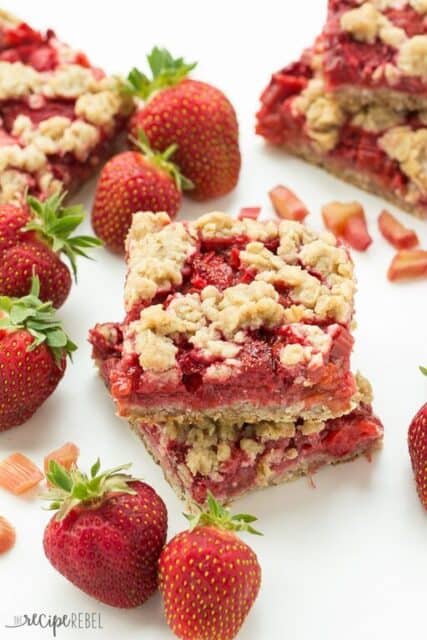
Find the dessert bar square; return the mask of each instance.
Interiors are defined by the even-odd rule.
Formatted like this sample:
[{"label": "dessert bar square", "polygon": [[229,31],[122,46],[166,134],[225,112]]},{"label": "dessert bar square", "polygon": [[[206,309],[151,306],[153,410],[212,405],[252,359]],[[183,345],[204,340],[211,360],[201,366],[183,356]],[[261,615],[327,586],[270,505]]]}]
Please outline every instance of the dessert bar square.
[{"label": "dessert bar square", "polygon": [[126,417],[179,495],[191,502],[203,504],[209,490],[221,501],[228,501],[252,489],[275,484],[316,470],[321,465],[347,460],[376,448],[382,440],[382,426],[372,412],[370,386],[362,377],[351,374],[349,364],[353,341],[351,330],[355,286],[352,261],[346,249],[329,233],[318,234],[298,222],[239,220],[216,211],[191,222],[171,222],[166,213],[136,213],[127,241],[128,272],[125,287],[126,319],[121,323],[97,324],[90,333],[93,355],[120,415]]},{"label": "dessert bar square", "polygon": [[423,111],[398,111],[380,103],[373,103],[365,105],[343,101],[340,94],[331,93],[327,90],[324,75],[318,64],[318,42],[313,50],[307,50],[299,61],[274,74],[261,99],[261,107],[257,115],[257,132],[266,138],[270,143],[281,146],[288,151],[324,168],[345,180],[385,198],[404,209],[421,217],[427,217],[427,168],[424,160],[427,141],[427,123]]},{"label": "dessert bar square", "polygon": [[91,175],[95,167],[106,155],[111,143],[124,126],[127,116],[133,108],[132,100],[119,91],[119,80],[107,77],[102,70],[91,66],[86,56],[58,40],[51,29],[43,33],[35,30],[25,23],[0,10],[0,202],[19,202],[26,192],[44,198],[61,188],[72,191]]},{"label": "dessert bar square", "polygon": [[325,420],[350,410],[356,382],[348,367],[353,341],[350,331],[355,286],[352,262],[347,251],[328,233],[317,234],[297,222],[238,220],[219,212],[209,213],[193,222],[171,222],[166,213],[135,213],[127,244],[128,273],[125,287],[126,321],[121,325],[100,325],[91,334],[95,358],[99,363],[120,415],[161,421],[167,416],[191,425],[207,417],[243,423],[247,420],[291,420],[298,416]]},{"label": "dessert bar square", "polygon": [[427,0],[329,0],[329,14],[327,24],[321,37],[322,43],[321,64],[328,92],[338,92],[341,98],[347,104],[360,106],[364,104],[381,103],[398,110],[415,110],[426,109],[427,103]]}]

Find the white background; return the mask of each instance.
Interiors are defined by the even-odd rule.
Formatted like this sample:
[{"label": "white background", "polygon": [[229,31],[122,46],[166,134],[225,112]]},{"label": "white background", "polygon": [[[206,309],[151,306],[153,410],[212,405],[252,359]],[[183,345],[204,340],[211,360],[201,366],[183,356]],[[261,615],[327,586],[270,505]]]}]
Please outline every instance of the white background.
[{"label": "white background", "polygon": [[[2,4],[37,27],[54,27],[60,37],[87,52],[93,62],[112,72],[126,72],[134,65],[144,66],[144,55],[155,44],[166,46],[174,53],[200,62],[194,76],[222,87],[235,105],[240,122],[243,163],[239,186],[230,196],[203,206],[186,201],[179,217],[192,216],[216,208],[236,214],[241,205],[262,205],[264,217],[272,215],[266,192],[278,183],[289,185],[305,200],[312,212],[307,222],[320,229],[320,207],[325,201],[358,199],[365,205],[374,242],[368,253],[355,255],[358,280],[356,346],[353,361],[374,384],[376,410],[385,424],[385,447],[370,464],[364,459],[317,473],[315,490],[304,480],[248,496],[238,502],[238,509],[257,514],[264,537],[250,539],[263,568],[263,582],[260,595],[238,638],[242,640],[269,639],[318,640],[398,638],[424,633],[427,584],[427,522],[416,496],[407,453],[406,432],[411,418],[427,397],[427,382],[418,371],[417,364],[427,364],[427,325],[426,282],[391,286],[384,277],[393,252],[377,233],[376,218],[384,202],[350,187],[317,170],[265,146],[254,134],[254,115],[258,107],[258,97],[273,72],[293,60],[321,29],[327,0],[267,1],[259,2],[181,0],[100,2],[8,0]],[[185,527],[181,504],[126,424],[114,416],[113,406],[91,363],[87,332],[95,322],[122,319],[123,261],[99,249],[96,262],[80,261],[79,282],[60,314],[79,351],[56,392],[27,424],[0,435],[0,458],[19,450],[41,465],[44,454],[70,440],[81,446],[81,464],[86,467],[100,454],[104,467],[132,461],[135,473],[153,485],[166,502],[169,512],[169,537]],[[120,611],[101,605],[80,592],[51,568],[41,549],[42,534],[49,515],[42,510],[36,494],[16,497],[0,492],[0,512],[16,524],[17,544],[13,551],[0,558],[0,639],[48,639],[50,634],[37,628],[6,630],[14,616],[34,612],[60,615],[72,611],[93,611],[102,613],[103,631],[58,632],[58,638],[111,638],[165,640],[172,637],[163,619],[158,594],[136,611]],[[422,242],[427,248],[427,225],[397,211],[399,219],[418,230]],[[90,208],[94,182],[82,190],[78,197]]]}]

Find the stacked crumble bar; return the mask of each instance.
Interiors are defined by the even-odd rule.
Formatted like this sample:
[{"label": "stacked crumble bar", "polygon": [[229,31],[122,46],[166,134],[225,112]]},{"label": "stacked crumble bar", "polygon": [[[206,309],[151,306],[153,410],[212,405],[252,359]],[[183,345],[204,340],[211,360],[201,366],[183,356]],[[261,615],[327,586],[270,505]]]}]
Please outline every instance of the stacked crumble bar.
[{"label": "stacked crumble bar", "polygon": [[0,203],[20,202],[26,191],[43,199],[61,188],[72,191],[93,173],[95,167],[106,155],[113,140],[124,127],[126,119],[133,107],[132,100],[119,92],[119,80],[107,77],[100,69],[92,67],[83,53],[73,50],[58,40],[53,31],[39,32],[4,11],[0,11]]},{"label": "stacked crumble bar", "polygon": [[343,179],[385,198],[422,218],[427,217],[427,0],[329,0],[329,12],[326,26],[312,48],[304,52],[300,60],[273,75],[270,83],[261,96],[261,107],[257,116],[257,131],[270,142],[325,168]]},{"label": "stacked crumble bar", "polygon": [[191,222],[171,222],[166,213],[135,213],[127,244],[128,272],[125,289],[126,318],[122,324],[98,324],[91,332],[92,352],[120,415],[127,418],[179,494],[202,505],[209,490],[224,502],[255,488],[273,484],[316,470],[320,465],[346,460],[375,449],[383,437],[381,424],[372,414],[370,385],[362,378],[353,376],[349,368],[353,342],[351,327],[355,286],[352,262],[346,250],[328,233],[319,235],[296,222],[237,220],[216,211]]}]

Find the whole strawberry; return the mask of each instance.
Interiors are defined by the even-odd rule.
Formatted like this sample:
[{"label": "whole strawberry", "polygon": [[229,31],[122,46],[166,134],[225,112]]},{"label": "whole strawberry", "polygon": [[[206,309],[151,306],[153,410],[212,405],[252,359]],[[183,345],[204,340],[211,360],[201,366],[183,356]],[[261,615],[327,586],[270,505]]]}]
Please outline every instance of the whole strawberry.
[{"label": "whole strawberry", "polygon": [[152,76],[151,80],[137,69],[133,69],[129,74],[126,86],[127,91],[147,102],[131,117],[129,126],[131,135],[135,137],[139,128],[144,130],[152,147],[162,151],[174,143],[179,146],[174,155],[174,159],[182,171],[194,184],[194,189],[188,194],[196,200],[205,200],[225,195],[235,187],[239,176],[241,161],[238,136],[238,124],[234,108],[225,95],[218,89],[206,83],[187,78],[187,74],[197,65],[185,63],[182,58],[174,59],[167,50],[155,47],[147,57]]},{"label": "whole strawberry", "polygon": [[53,487],[44,497],[52,501],[51,509],[60,509],[46,527],[43,540],[45,554],[55,568],[72,583],[86,593],[104,603],[115,607],[130,608],[141,605],[158,587],[157,569],[159,556],[165,542],[167,530],[167,511],[162,500],[150,486],[133,478],[124,472],[132,465],[123,465],[101,474],[99,460],[93,465],[89,476],[73,467],[69,472],[52,459],[47,477]]},{"label": "whole strawberry", "polygon": [[102,244],[98,239],[88,236],[70,236],[85,217],[81,205],[63,207],[62,203],[66,193],[56,193],[42,203],[33,197],[28,197],[28,206],[20,208],[7,205],[0,208],[0,295],[19,297],[24,295],[29,289],[33,273],[40,279],[40,298],[51,302],[58,309],[65,301],[69,293],[72,281],[70,271],[66,264],[59,258],[63,253],[69,260],[76,278],[76,259],[78,255],[88,257],[85,250]]},{"label": "whole strawberry", "polygon": [[31,238],[33,235],[30,231],[24,236],[22,229],[30,220],[30,214],[27,206],[17,206],[9,204],[2,204],[0,207],[0,257],[4,251],[13,246],[18,242]]},{"label": "whole strawberry", "polygon": [[255,553],[235,535],[234,531],[246,531],[258,533],[251,525],[257,518],[243,514],[231,516],[228,510],[216,502],[213,496],[208,495],[207,510],[194,516],[185,516],[190,520],[191,529],[175,536],[163,549],[159,562],[160,590],[163,596],[167,622],[174,633],[183,640],[230,640],[235,637],[257,596],[261,581],[261,570]]},{"label": "whole strawberry", "polygon": [[39,279],[35,277],[29,294],[21,298],[0,297],[0,432],[21,424],[30,418],[33,414],[53,392],[64,374],[66,366],[66,356],[71,354],[76,348],[64,332],[51,303],[39,300]]},{"label": "whole strawberry", "polygon": [[[408,434],[408,447],[416,484],[418,494],[423,507],[427,510],[427,403],[425,403],[414,417],[409,427]],[[420,367],[423,374],[427,376],[427,368]]]},{"label": "whole strawberry", "polygon": [[171,145],[163,153],[153,152],[142,129],[134,141],[140,151],[128,151],[119,154],[110,159],[103,168],[97,185],[92,213],[92,224],[95,232],[111,250],[120,253],[124,252],[124,245],[127,234],[132,222],[133,213],[140,211],[166,211],[171,217],[175,216],[181,205],[181,190],[192,188],[192,183],[182,176],[177,166],[169,160],[176,150],[176,145]]}]

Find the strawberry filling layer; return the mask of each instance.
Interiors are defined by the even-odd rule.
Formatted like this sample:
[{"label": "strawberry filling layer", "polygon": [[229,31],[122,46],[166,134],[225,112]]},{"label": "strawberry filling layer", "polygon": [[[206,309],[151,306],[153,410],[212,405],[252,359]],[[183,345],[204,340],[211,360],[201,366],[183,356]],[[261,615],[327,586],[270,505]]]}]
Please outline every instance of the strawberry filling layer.
[{"label": "strawberry filling layer", "polygon": [[[427,94],[427,86],[422,77],[401,75],[390,84],[384,74],[379,75],[374,73],[378,68],[382,67],[387,63],[396,64],[397,49],[387,45],[378,40],[372,43],[368,43],[355,40],[340,27],[340,19],[343,13],[360,5],[354,1],[338,0],[330,3],[328,23],[322,35],[323,62],[322,67],[329,89],[333,90],[344,85],[349,86],[359,85],[368,88],[388,87],[396,91],[406,92],[412,94]],[[402,28],[408,37],[427,34],[427,20],[408,4],[402,7],[386,10],[382,13],[397,27]]]},{"label": "strawberry filling layer", "polygon": [[[321,432],[304,436],[298,429],[295,437],[276,439],[262,442],[262,451],[254,456],[247,453],[240,444],[244,438],[247,444],[247,437],[245,425],[240,428],[241,437],[234,441],[227,441],[227,445],[230,449],[230,455],[226,461],[219,463],[217,470],[209,475],[204,475],[200,472],[192,473],[186,461],[192,446],[172,439],[165,444],[162,425],[140,423],[138,427],[151,450],[173,482],[186,490],[197,503],[205,503],[208,490],[219,499],[230,499],[255,488],[280,481],[287,473],[302,471],[309,474],[313,473],[322,465],[350,458],[364,452],[368,454],[375,448],[382,436],[383,431],[380,421],[373,415],[371,407],[367,405],[362,405],[344,417],[328,421]],[[259,438],[251,437],[255,449],[261,442]]]},{"label": "strawberry filling layer", "polygon": [[[293,65],[274,75],[269,85],[261,97],[262,106],[257,115],[257,133],[266,138],[270,143],[278,145],[291,145],[312,144],[310,137],[305,131],[305,117],[292,110],[292,101],[307,85],[308,80],[312,77],[312,71],[303,64]],[[401,170],[398,162],[392,159],[379,147],[378,140],[383,133],[373,133],[352,125],[348,120],[342,125],[338,142],[332,151],[322,153],[344,169],[362,172],[370,177],[379,187],[404,196],[408,188],[408,178]],[[422,126],[415,115],[409,115],[406,124],[415,130]],[[420,200],[419,204],[427,205],[427,201]]]},{"label": "strawberry filling layer", "polygon": [[[24,22],[16,26],[1,29],[0,34],[0,61],[9,62],[19,62],[31,66],[38,71],[51,71],[59,64],[58,54],[57,50],[52,43],[55,39],[55,33],[51,30],[47,30],[45,34],[34,30]],[[83,53],[77,52],[72,63],[87,67],[90,66],[88,59]]]}]

